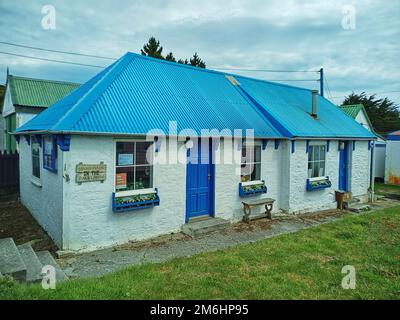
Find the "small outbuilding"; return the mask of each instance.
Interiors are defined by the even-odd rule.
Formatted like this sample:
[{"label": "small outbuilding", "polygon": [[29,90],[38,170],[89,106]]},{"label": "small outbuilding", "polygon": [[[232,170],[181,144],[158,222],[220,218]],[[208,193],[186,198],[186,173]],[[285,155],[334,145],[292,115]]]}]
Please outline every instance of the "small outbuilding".
[{"label": "small outbuilding", "polygon": [[0,110],[0,129],[4,129],[0,131],[0,151],[12,152],[17,151],[16,143],[12,134],[15,130],[38,114],[64,97],[79,86],[79,84],[61,81],[47,80],[22,77],[9,74],[7,76],[6,87],[3,106]]},{"label": "small outbuilding", "polygon": [[200,219],[222,219],[234,222],[243,219],[243,199],[274,198],[272,213],[296,213],[336,208],[335,189],[350,191],[363,202],[369,200],[371,145],[376,136],[349,117],[340,109],[315,91],[151,58],[131,53],[127,54],[15,131],[20,150],[20,177],[21,201],[53,238],[61,250],[88,250],[180,231],[182,227]]},{"label": "small outbuilding", "polygon": [[400,185],[400,130],[388,134],[387,139],[386,165],[385,179],[385,183],[389,183],[393,184]]}]

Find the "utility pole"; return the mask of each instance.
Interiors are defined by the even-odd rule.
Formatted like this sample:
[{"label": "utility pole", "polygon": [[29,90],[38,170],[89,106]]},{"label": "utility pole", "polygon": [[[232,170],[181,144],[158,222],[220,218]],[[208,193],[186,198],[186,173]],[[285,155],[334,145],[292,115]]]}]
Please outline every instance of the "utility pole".
[{"label": "utility pole", "polygon": [[319,71],[320,75],[320,95],[323,96],[324,96],[324,69],[322,68],[321,67]]}]

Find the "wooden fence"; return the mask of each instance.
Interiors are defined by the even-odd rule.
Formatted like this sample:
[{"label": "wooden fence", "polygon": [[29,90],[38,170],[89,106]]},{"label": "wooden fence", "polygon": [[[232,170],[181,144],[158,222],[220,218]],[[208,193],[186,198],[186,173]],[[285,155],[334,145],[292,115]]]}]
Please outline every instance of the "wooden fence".
[{"label": "wooden fence", "polygon": [[19,156],[17,152],[13,153],[0,152],[0,195],[16,193],[19,189]]}]

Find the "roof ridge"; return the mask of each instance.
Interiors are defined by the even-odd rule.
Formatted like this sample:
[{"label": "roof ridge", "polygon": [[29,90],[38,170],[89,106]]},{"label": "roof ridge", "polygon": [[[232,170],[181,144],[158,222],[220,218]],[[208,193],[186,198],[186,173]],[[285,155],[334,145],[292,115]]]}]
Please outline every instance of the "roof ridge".
[{"label": "roof ridge", "polygon": [[136,58],[146,59],[159,63],[163,63],[172,65],[177,66],[182,68],[186,68],[202,72],[219,74],[222,75],[228,75],[236,77],[239,77],[251,80],[263,82],[273,85],[280,86],[308,91],[312,92],[311,91],[311,89],[284,84],[277,82],[245,76],[232,73],[219,71],[212,69],[202,68],[190,65],[166,60],[142,55],[134,52],[128,51],[127,54],[129,54],[138,57]]},{"label": "roof ridge", "polygon": [[7,76],[11,78],[12,79],[19,79],[31,81],[49,82],[52,83],[68,84],[75,85],[81,85],[81,83],[67,81],[61,80],[56,80],[44,79],[27,77],[12,75],[11,74]]}]

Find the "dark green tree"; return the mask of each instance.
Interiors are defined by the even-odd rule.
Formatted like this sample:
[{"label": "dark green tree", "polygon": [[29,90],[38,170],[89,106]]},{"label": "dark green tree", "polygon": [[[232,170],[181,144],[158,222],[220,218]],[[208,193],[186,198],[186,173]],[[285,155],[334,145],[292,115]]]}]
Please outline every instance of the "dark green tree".
[{"label": "dark green tree", "polygon": [[165,58],[165,60],[173,62],[177,62],[176,61],[175,57],[174,57],[172,52],[171,52],[167,54]]},{"label": "dark green tree", "polygon": [[160,46],[160,42],[153,37],[150,37],[147,44],[145,44],[141,50],[141,53],[142,55],[156,58],[160,59],[164,59],[163,55],[162,54],[163,48],[164,47]]},{"label": "dark green tree", "polygon": [[185,65],[189,64],[189,61],[187,59],[183,60],[184,59],[180,59],[179,58],[178,63],[183,64],[187,64]]},{"label": "dark green tree", "polygon": [[164,57],[162,54],[163,48],[158,40],[154,37],[150,37],[148,41],[141,50],[142,55],[156,58],[160,59],[164,59],[168,61],[181,63],[182,64],[190,65],[202,68],[206,68],[205,62],[198,56],[197,51],[190,60],[186,59],[179,59],[178,62],[171,51]]},{"label": "dark green tree", "polygon": [[202,68],[206,68],[206,65],[204,61],[198,56],[197,52],[196,51],[192,58],[190,58],[190,63],[193,67],[194,66]]},{"label": "dark green tree", "polygon": [[357,94],[353,92],[346,97],[342,104],[344,105],[357,104],[363,104],[366,110],[371,121],[373,126],[377,133],[384,134],[400,129],[400,112],[399,107],[396,103],[392,101],[387,98],[381,99],[376,98],[376,94],[374,94],[369,96],[364,92]]}]

